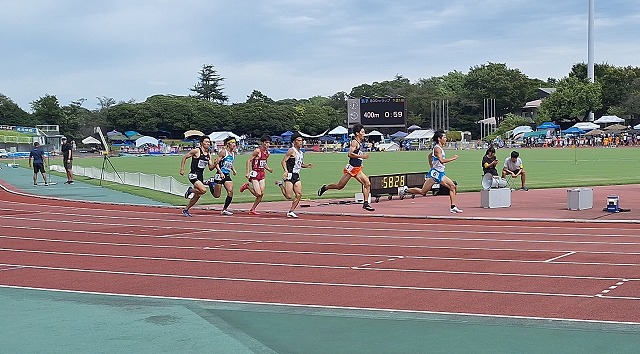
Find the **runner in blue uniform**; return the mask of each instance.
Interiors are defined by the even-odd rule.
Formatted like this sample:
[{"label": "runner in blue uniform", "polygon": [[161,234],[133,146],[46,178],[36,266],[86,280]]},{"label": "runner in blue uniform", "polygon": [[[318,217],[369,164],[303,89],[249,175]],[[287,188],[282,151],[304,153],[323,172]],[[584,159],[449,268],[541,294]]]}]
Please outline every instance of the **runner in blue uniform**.
[{"label": "runner in blue uniform", "polygon": [[212,195],[216,198],[220,198],[222,186],[226,189],[227,195],[221,215],[234,215],[228,208],[232,201],[233,195],[233,182],[231,178],[231,174],[236,175],[236,171],[233,164],[235,159],[235,153],[237,145],[236,139],[229,135],[224,141],[224,146],[219,153],[214,163],[217,172],[214,178],[214,183],[209,184]]},{"label": "runner in blue uniform", "polygon": [[450,190],[449,194],[451,205],[450,211],[453,213],[460,213],[464,212],[455,205],[457,191],[457,187],[449,177],[445,175],[445,164],[458,159],[458,154],[448,159],[445,156],[444,146],[446,146],[446,134],[441,130],[437,130],[432,139],[434,143],[433,151],[429,155],[429,159],[431,168],[425,177],[425,181],[422,188],[412,187],[414,188],[407,188],[406,186],[399,191],[401,195],[406,193],[426,195],[431,188],[436,183],[446,186]]},{"label": "runner in blue uniform", "polygon": [[190,186],[185,194],[185,198],[190,198],[189,202],[182,212],[186,217],[191,217],[189,210],[198,201],[200,197],[206,193],[206,187],[204,181],[204,169],[208,167],[212,171],[214,167],[209,151],[210,145],[211,145],[209,136],[204,136],[200,138],[200,146],[189,151],[181,160],[180,175],[184,175],[185,171],[185,164],[187,159],[191,157],[190,171],[188,176],[189,180],[193,185],[193,187]]}]

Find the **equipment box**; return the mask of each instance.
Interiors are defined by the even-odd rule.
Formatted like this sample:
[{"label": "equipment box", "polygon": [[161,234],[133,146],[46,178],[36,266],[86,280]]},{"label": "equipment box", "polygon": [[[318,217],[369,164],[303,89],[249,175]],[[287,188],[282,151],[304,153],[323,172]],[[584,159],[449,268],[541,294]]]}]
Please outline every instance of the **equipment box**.
[{"label": "equipment box", "polygon": [[576,188],[574,189],[567,190],[567,208],[570,210],[578,210],[591,209],[593,206],[593,189],[589,188]]},{"label": "equipment box", "polygon": [[495,189],[481,190],[481,208],[502,208],[511,206],[511,190],[508,188],[499,188]]}]

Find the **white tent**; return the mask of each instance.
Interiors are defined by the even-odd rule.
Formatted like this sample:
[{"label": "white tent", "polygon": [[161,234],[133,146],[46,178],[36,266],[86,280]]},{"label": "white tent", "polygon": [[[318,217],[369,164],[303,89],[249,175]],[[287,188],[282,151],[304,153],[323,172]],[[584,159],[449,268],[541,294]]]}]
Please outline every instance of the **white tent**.
[{"label": "white tent", "polygon": [[591,130],[600,128],[601,127],[597,124],[590,122],[581,122],[574,124],[573,127],[586,131],[590,131]]},{"label": "white tent", "polygon": [[608,116],[603,116],[594,121],[594,123],[602,124],[605,123],[624,123],[625,120],[614,115],[606,115]]},{"label": "white tent", "polygon": [[81,142],[86,145],[93,144],[101,144],[101,142],[97,139],[91,136],[84,138]]},{"label": "white tent", "polygon": [[227,131],[219,131],[217,132],[213,132],[209,134],[210,140],[213,142],[218,143],[222,143],[227,137],[231,136],[235,138],[237,140],[241,140],[241,137],[231,132]]},{"label": "white tent", "polygon": [[640,124],[638,124],[632,127],[634,128],[632,129],[636,130],[640,130]]},{"label": "white tent", "polygon": [[135,140],[135,143],[136,147],[139,147],[146,144],[151,145],[158,146],[158,139],[155,138],[150,136],[143,136]]},{"label": "white tent", "polygon": [[348,129],[344,127],[340,126],[339,126],[326,133],[329,135],[339,135],[348,134]]},{"label": "white tent", "polygon": [[383,137],[384,135],[380,132],[376,130],[374,130],[365,135],[370,136],[378,136]]},{"label": "white tent", "polygon": [[396,151],[400,150],[400,146],[396,143],[394,142],[390,142],[392,143],[386,143],[380,144],[377,146],[380,151]]},{"label": "white tent", "polygon": [[433,137],[434,133],[431,129],[425,130],[421,129],[419,130],[415,130],[410,133],[404,138],[405,140],[418,139],[430,139]]}]

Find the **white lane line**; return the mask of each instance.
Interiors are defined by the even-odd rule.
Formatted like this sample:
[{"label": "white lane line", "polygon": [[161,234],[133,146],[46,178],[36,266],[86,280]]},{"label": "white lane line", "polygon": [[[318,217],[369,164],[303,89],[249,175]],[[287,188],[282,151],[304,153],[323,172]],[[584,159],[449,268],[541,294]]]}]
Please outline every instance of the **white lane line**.
[{"label": "white lane line", "polygon": [[375,289],[390,289],[420,291],[443,291],[469,293],[482,293],[512,295],[550,296],[561,297],[593,298],[595,295],[581,294],[551,293],[541,292],[507,291],[452,288],[434,287],[404,286],[369,284],[338,283],[318,282],[297,281],[265,279],[240,278],[189,275],[131,272],[104,270],[91,270],[74,268],[41,266],[21,265],[25,268],[41,270],[103,274],[111,274],[149,277],[205,280],[257,283],[297,285],[310,286],[322,286]]},{"label": "white lane line", "polygon": [[[213,264],[244,265],[302,268],[318,268],[342,270],[348,269],[362,271],[375,271],[384,272],[436,274],[463,275],[478,275],[489,276],[543,278],[560,279],[601,280],[617,280],[617,277],[609,277],[545,274],[510,273],[494,272],[462,271],[440,270],[415,269],[395,268],[371,268],[371,264],[367,263],[360,266],[346,266],[319,264],[274,262],[242,261],[230,261],[211,259],[194,259],[174,257],[164,257],[142,256],[120,255],[89,253],[78,253],[72,252],[50,251],[28,250],[0,248],[0,251],[21,253],[87,257],[142,260]],[[640,280],[640,279],[630,279],[633,280]]]},{"label": "white lane line", "polygon": [[[77,216],[80,220],[69,220],[38,218],[38,214],[28,218],[17,216],[0,216],[0,218],[27,221],[31,224],[36,221],[50,223],[54,222],[80,224],[128,227],[159,227],[165,229],[174,229],[176,226],[160,226],[156,223],[162,222],[181,223],[179,229],[191,229],[217,231],[221,227],[232,227],[221,231],[232,231],[238,229],[234,226],[247,226],[264,228],[269,227],[284,227],[292,229],[335,230],[361,230],[363,226],[353,226],[351,222],[349,227],[326,226],[326,220],[323,225],[300,225],[280,222],[276,223],[252,222],[240,222],[236,221],[222,222],[213,220],[206,223],[210,225],[220,225],[203,229],[201,221],[195,220],[175,219],[127,216],[111,217],[96,215],[97,220],[86,220],[92,215],[82,214],[62,214],[66,217]],[[501,235],[513,233],[505,232],[504,228],[500,228],[495,231],[479,231],[475,230],[464,231],[457,228],[450,230],[429,230],[433,233],[470,234],[486,235],[493,234]],[[573,236],[584,238],[585,233],[549,233],[548,228],[540,228],[541,232],[528,232],[518,231],[519,235],[554,236],[568,237]],[[424,233],[424,228],[417,228],[414,223],[412,229],[390,228],[372,228],[370,223],[365,223],[367,229],[371,231],[391,232]],[[634,234],[627,235],[614,233],[613,230],[620,231],[620,228],[606,230],[607,239],[614,237],[624,237],[633,239],[640,238],[636,229],[629,230]],[[148,222],[153,220],[157,225],[144,225],[128,223],[104,223],[105,218],[130,221],[137,220]],[[590,237],[599,237],[603,235],[586,235]],[[558,240],[551,240],[545,242],[562,242]],[[384,226],[389,226],[389,223],[383,223]],[[194,228],[189,228],[188,225],[194,225]],[[528,227],[528,229],[536,229],[536,227]],[[517,239],[508,241],[523,241]],[[154,216],[159,216],[155,212]],[[483,226],[483,230],[488,229]],[[40,228],[32,227],[37,230]]]},{"label": "white lane line", "polygon": [[548,259],[543,262],[551,262],[558,259],[575,254],[577,252],[572,251],[559,256]]}]

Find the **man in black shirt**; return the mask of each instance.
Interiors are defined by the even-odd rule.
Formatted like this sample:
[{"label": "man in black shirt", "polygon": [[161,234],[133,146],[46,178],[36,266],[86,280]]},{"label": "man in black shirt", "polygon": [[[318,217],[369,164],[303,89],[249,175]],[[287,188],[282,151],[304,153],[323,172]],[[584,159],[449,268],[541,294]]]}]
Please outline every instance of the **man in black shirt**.
[{"label": "man in black shirt", "polygon": [[67,181],[64,183],[70,184],[74,183],[73,179],[72,166],[73,155],[72,150],[73,150],[72,145],[70,141],[68,141],[66,137],[61,137],[62,144],[63,164],[66,171],[67,177]]},{"label": "man in black shirt", "polygon": [[[40,172],[44,181],[46,187],[48,184],[45,172],[44,159],[45,155],[44,151],[40,147],[39,142],[34,142],[34,147],[31,151],[29,157],[29,165],[34,167],[33,168],[34,173],[33,178],[34,185],[37,185],[37,178],[38,172]],[[33,159],[33,165],[32,162],[32,157]]]}]

